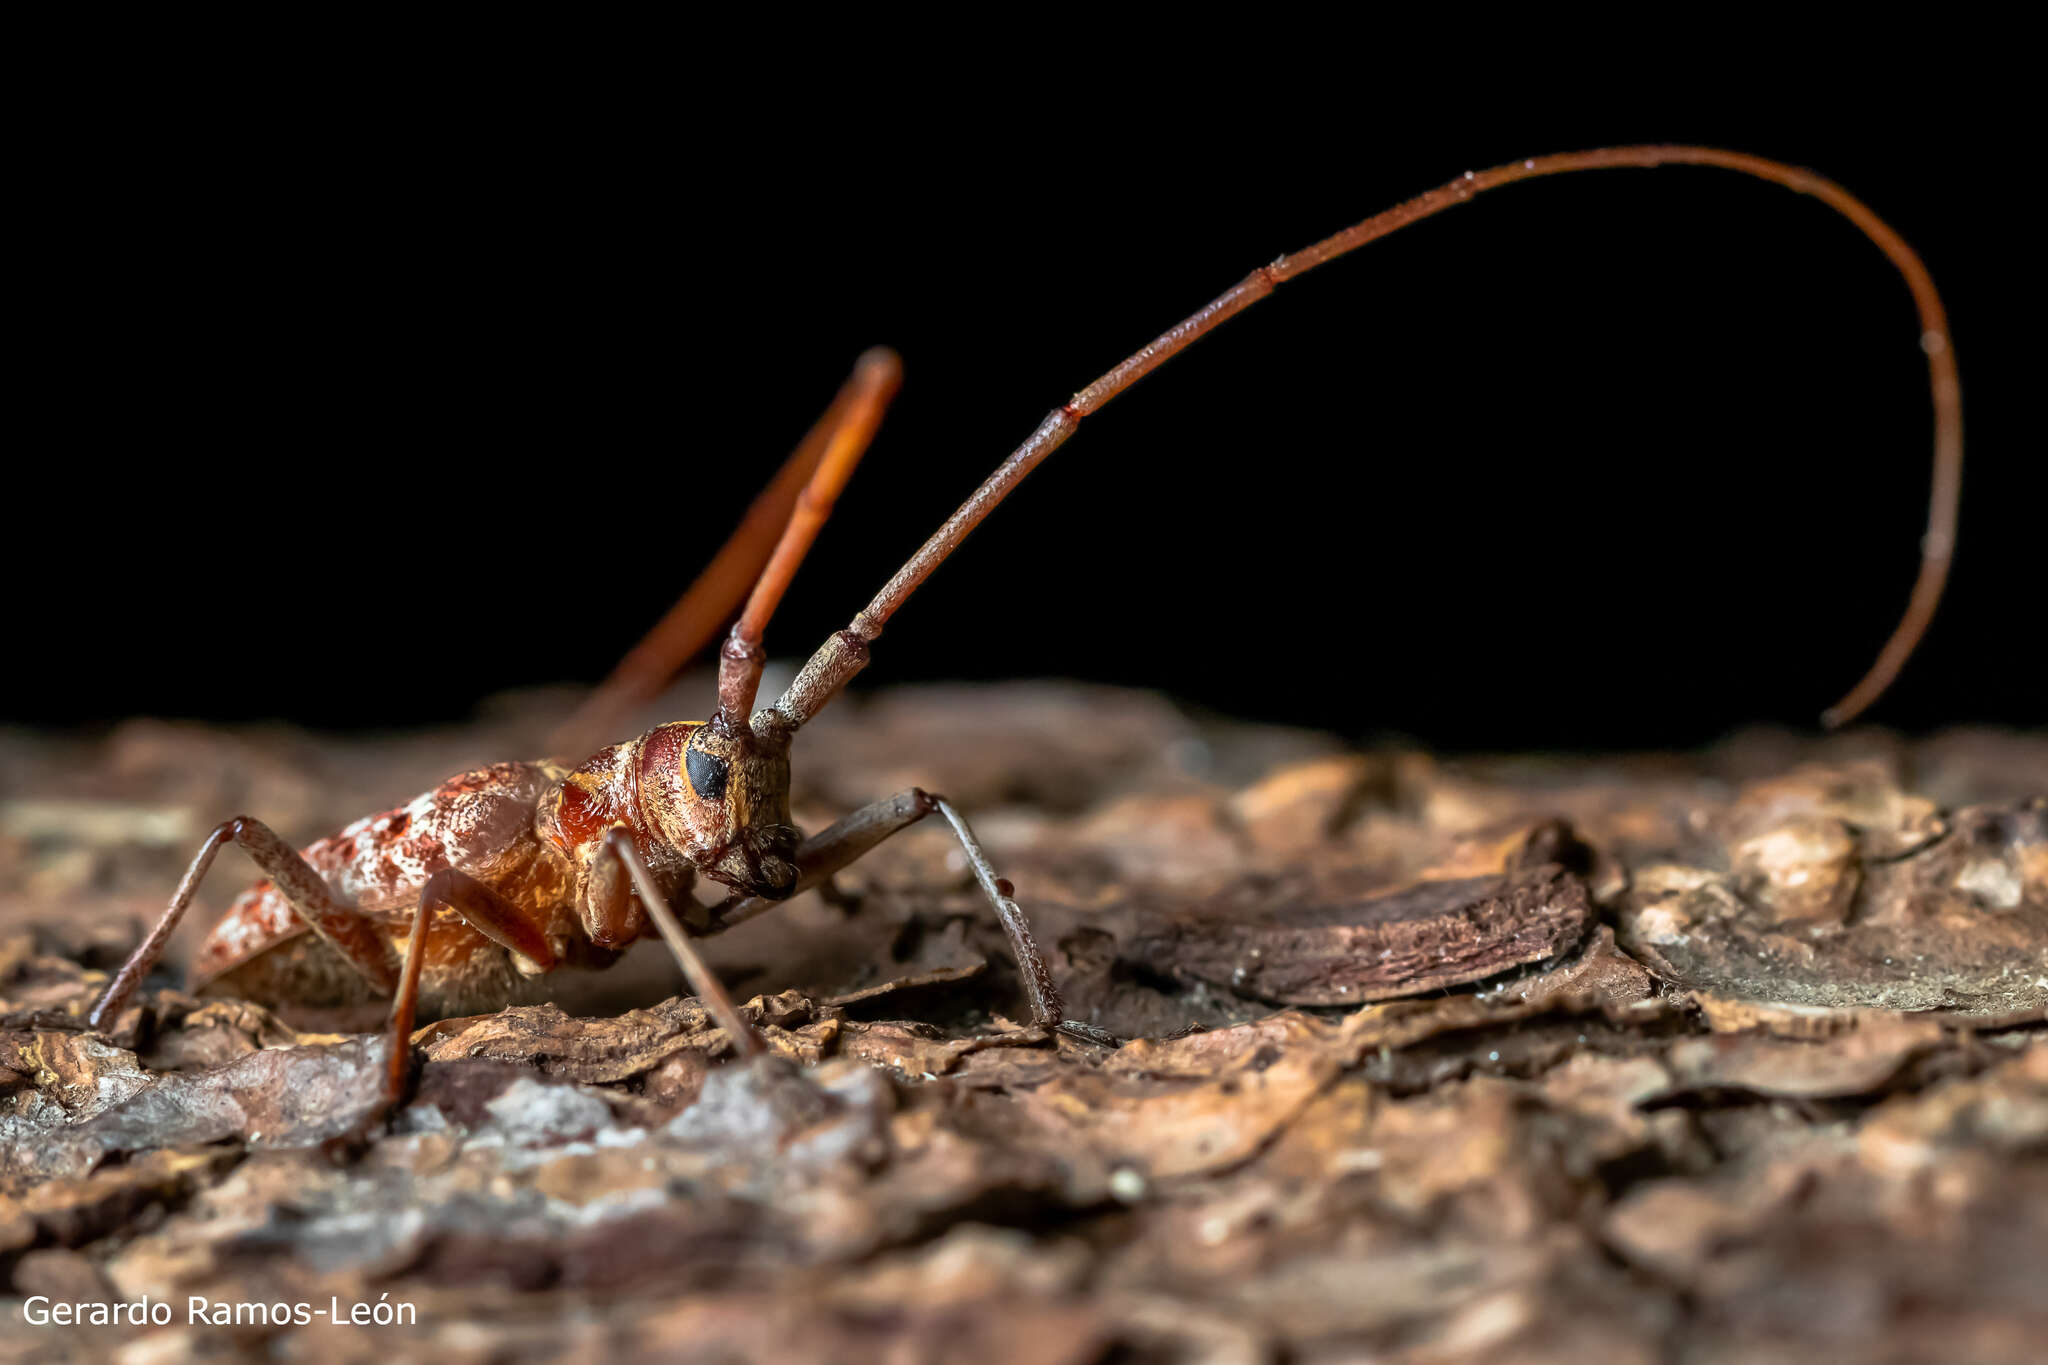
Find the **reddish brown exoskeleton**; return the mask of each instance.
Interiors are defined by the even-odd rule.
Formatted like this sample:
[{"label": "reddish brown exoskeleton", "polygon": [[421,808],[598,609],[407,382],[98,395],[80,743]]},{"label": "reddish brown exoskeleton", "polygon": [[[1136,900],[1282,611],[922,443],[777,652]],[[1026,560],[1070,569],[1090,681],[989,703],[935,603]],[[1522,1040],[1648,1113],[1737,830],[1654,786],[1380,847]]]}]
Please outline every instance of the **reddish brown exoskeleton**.
[{"label": "reddish brown exoskeleton", "polygon": [[[944,799],[914,789],[861,810],[807,839],[789,819],[789,757],[793,737],[863,668],[886,621],[982,519],[1090,413],[1203,334],[1305,271],[1489,188],[1558,172],[1677,163],[1725,167],[1818,197],[1862,228],[1904,276],[1918,308],[1936,415],[1933,495],[1919,576],[1903,619],[1866,676],[1826,717],[1835,725],[1865,709],[1892,680],[1923,634],[1943,588],[1954,533],[1961,461],[1960,392],[1942,304],[1921,261],[1887,225],[1835,184],[1779,162],[1705,147],[1638,146],[1554,155],[1471,173],[1258,270],[1053,411],[853,619],[817,651],[774,705],[754,711],[766,622],[871,438],[900,377],[894,356],[873,351],[703,576],[570,724],[561,749],[582,753],[634,702],[648,698],[747,596],[720,656],[718,712],[707,721],[668,724],[575,763],[513,762],[462,775],[399,809],[364,820],[299,852],[249,816],[226,821],[208,837],[158,924],[106,988],[89,1021],[108,1028],[158,957],[221,845],[238,843],[269,875],[236,903],[199,950],[195,985],[261,1001],[330,1004],[389,997],[392,1044],[384,1103],[400,1099],[410,1069],[406,1041],[419,1007],[444,1015],[502,1008],[522,981],[566,964],[603,965],[636,940],[658,931],[742,1056],[761,1046],[693,949],[690,937],[717,933],[816,885],[891,835],[937,810],[951,825],[1016,954],[1036,1025],[1113,1046],[1100,1029],[1064,1018],[1062,1002],[1008,884],[997,877],[962,817]],[[729,889],[717,905],[700,904],[691,893],[700,877]]]}]

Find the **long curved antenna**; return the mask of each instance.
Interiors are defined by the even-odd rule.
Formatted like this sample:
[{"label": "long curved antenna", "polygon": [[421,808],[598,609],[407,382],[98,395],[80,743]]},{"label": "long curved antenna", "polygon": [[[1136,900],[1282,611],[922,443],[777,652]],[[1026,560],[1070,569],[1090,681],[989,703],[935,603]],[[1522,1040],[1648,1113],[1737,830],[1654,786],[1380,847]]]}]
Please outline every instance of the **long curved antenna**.
[{"label": "long curved antenna", "polygon": [[1817,198],[1848,218],[1878,246],[1904,278],[1917,306],[1932,388],[1935,434],[1929,519],[1920,568],[1905,614],[1874,664],[1854,688],[1822,717],[1826,726],[1840,726],[1868,707],[1891,683],[1927,628],[1944,586],[1955,539],[1962,457],[1961,391],[1944,307],[1924,263],[1894,230],[1840,186],[1807,170],[1740,152],[1685,145],[1634,145],[1533,158],[1464,175],[1258,270],[1055,409],[891,579],[862,612],[821,646],[764,720],[764,733],[784,737],[815,715],[868,662],[868,646],[922,582],[1030,471],[1071,436],[1081,420],[1202,336],[1272,292],[1279,285],[1367,243],[1501,185],[1565,172],[1672,164],[1713,166],[1748,174]]},{"label": "long curved antenna", "polygon": [[651,700],[716,633],[759,579],[807,484],[827,454],[842,443],[850,426],[871,437],[885,405],[900,381],[900,363],[892,352],[879,348],[863,354],[833,400],[753,503],[724,545],[664,616],[548,739],[551,755],[578,758],[617,736],[613,730],[638,707]]},{"label": "long curved antenna", "polygon": [[786,590],[874,436],[889,403],[901,385],[901,362],[892,350],[877,347],[863,353],[843,393],[851,396],[845,414],[833,429],[812,474],[800,492],[783,530],[720,654],[718,723],[731,727],[746,728],[764,663],[762,641],[765,629]]}]

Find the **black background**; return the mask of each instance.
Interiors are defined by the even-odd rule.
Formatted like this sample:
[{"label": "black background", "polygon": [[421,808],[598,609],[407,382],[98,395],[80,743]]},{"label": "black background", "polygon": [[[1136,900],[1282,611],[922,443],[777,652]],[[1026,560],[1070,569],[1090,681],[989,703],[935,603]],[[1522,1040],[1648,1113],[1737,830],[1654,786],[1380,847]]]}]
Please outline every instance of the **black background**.
[{"label": "black background", "polygon": [[[1572,147],[1650,140],[1713,142],[1816,167],[1862,197],[1922,252],[1951,305],[1970,429],[1960,545],[1949,597],[1920,654],[1871,719],[1906,729],[2048,720],[2040,613],[2035,293],[2020,274],[2038,231],[2017,218],[2014,121],[1984,104],[1850,89],[1788,105],[1618,97],[1573,114],[1521,96],[1474,97],[1424,113],[1360,87],[1313,109],[1276,101],[1288,72],[1182,105],[1173,86],[1129,82],[1113,109],[955,81],[809,92],[640,89],[595,108],[532,86],[406,119],[374,115],[375,92],[328,116],[269,120],[234,99],[194,95],[170,117],[52,123],[39,183],[21,199],[19,416],[7,556],[19,650],[0,718],[44,726],[97,725],[128,714],[284,719],[341,730],[451,720],[508,686],[596,679],[693,576],[865,346],[886,341],[905,356],[905,390],[769,635],[771,651],[798,656],[847,618],[1049,408],[1257,265],[1469,168]],[[1227,326],[1087,422],[894,620],[862,685],[937,678],[1084,677],[1154,687],[1226,712],[1460,747],[1689,745],[1753,720],[1808,726],[1867,666],[1905,601],[1924,519],[1931,414],[1907,290],[1857,230],[1816,203],[1722,171],[1682,168],[1572,176],[1500,190],[1310,275]]]}]

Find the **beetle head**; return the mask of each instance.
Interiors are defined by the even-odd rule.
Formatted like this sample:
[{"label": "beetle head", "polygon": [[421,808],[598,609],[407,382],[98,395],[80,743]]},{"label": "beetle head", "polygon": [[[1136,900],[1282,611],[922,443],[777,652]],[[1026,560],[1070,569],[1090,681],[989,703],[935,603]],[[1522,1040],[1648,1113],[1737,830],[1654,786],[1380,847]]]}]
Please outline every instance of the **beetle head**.
[{"label": "beetle head", "polygon": [[665,838],[706,876],[746,894],[784,900],[794,892],[799,874],[793,858],[801,834],[790,822],[788,744],[765,741],[746,726],[726,727],[714,722],[668,724],[646,735],[641,754],[641,798]]}]

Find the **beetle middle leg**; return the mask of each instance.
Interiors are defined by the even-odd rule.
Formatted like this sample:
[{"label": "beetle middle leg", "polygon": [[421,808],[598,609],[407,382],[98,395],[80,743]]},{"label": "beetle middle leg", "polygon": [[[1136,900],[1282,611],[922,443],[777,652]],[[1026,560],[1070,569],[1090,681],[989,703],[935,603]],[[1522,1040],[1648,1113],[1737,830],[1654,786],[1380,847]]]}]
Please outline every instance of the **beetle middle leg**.
[{"label": "beetle middle leg", "polygon": [[387,1023],[389,1046],[385,1078],[379,1104],[366,1122],[379,1118],[403,1100],[410,1074],[410,1037],[414,1025],[428,930],[436,911],[445,908],[492,941],[534,963],[539,970],[546,971],[557,965],[557,955],[546,937],[518,907],[482,881],[455,868],[446,866],[430,875],[420,891],[401,973],[392,996],[392,1007]]},{"label": "beetle middle leg", "polygon": [[[935,812],[942,814],[960,842],[976,880],[1002,926],[1022,976],[1034,1023],[1049,1031],[1063,1032],[1099,1045],[1116,1047],[1121,1040],[1094,1025],[1065,1018],[1065,1004],[1022,910],[1011,894],[1009,883],[998,876],[967,822],[946,798],[913,788],[855,811],[800,845],[794,857],[800,873],[797,892],[814,888],[888,838]],[[710,909],[706,933],[721,932],[784,903],[763,897],[735,896]]]},{"label": "beetle middle leg", "polygon": [[[504,948],[524,956],[544,972],[558,965],[557,953],[527,915],[485,883],[457,869],[446,867],[432,874],[423,886],[387,1026],[390,1048],[381,1100],[370,1121],[388,1112],[402,1100],[410,1077],[410,1037],[414,1023],[429,926],[436,911],[445,908]],[[643,903],[676,954],[691,985],[742,1058],[751,1058],[766,1049],[689,943],[638,854],[628,831],[615,829],[605,845],[624,867]]]}]

